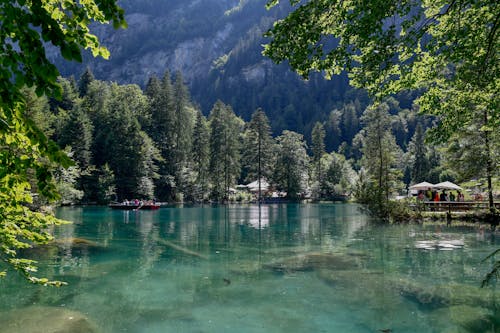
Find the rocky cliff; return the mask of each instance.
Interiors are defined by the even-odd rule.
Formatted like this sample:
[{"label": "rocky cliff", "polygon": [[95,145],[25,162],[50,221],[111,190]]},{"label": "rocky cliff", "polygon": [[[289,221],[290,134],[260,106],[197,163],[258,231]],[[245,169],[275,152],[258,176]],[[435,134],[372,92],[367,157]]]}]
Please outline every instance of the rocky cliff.
[{"label": "rocky cliff", "polygon": [[107,26],[95,28],[103,43],[111,52],[110,60],[94,59],[88,54],[84,55],[84,64],[66,63],[58,59],[55,54],[51,54],[64,76],[73,75],[78,78],[86,66],[90,67],[96,78],[124,83],[134,83],[144,86],[150,76],[154,74],[161,77],[166,70],[172,72],[181,71],[189,87],[194,101],[198,104],[206,115],[218,98],[232,105],[236,113],[248,120],[252,112],[258,107],[263,107],[270,117],[275,134],[286,128],[308,134],[315,120],[325,121],[332,109],[353,97],[345,77],[326,82],[319,76],[313,76],[307,83],[290,71],[286,65],[277,65],[261,55],[264,39],[263,34],[275,20],[286,15],[290,9],[287,1],[270,11],[265,9],[265,0],[122,0],[121,4],[127,13],[128,29],[116,31]]}]

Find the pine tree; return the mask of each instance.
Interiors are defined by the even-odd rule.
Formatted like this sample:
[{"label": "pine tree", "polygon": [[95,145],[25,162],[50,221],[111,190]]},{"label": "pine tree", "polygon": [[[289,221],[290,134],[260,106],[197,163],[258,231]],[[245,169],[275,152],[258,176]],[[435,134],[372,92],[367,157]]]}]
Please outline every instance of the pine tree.
[{"label": "pine tree", "polygon": [[276,165],[273,176],[273,180],[280,190],[286,191],[287,197],[293,200],[298,198],[300,194],[305,188],[304,184],[307,177],[307,167],[309,162],[306,150],[306,145],[301,134],[292,131],[284,130],[281,136],[277,137],[278,149]]},{"label": "pine tree", "polygon": [[153,75],[149,77],[149,78],[144,91],[146,96],[151,100],[160,96],[161,88],[161,82],[159,79],[156,75]]},{"label": "pine tree", "polygon": [[24,112],[26,117],[32,120],[43,133],[48,137],[53,137],[57,124],[57,117],[49,111],[49,103],[46,96],[37,96],[34,88],[29,88],[25,87],[20,91],[23,95],[25,106]]},{"label": "pine tree", "polygon": [[181,72],[177,72],[175,78],[173,89],[173,128],[169,129],[173,132],[173,164],[175,168],[174,172],[175,180],[177,185],[178,191],[183,192],[184,188],[183,170],[187,167],[187,160],[191,149],[191,145],[194,115],[189,108],[189,97],[187,87],[185,86]]},{"label": "pine tree", "polygon": [[228,199],[229,191],[230,186],[234,185],[236,180],[240,173],[240,143],[239,139],[242,122],[234,113],[231,107],[226,105],[220,101],[217,101],[212,109],[209,117],[210,123],[210,172],[212,180],[212,195],[215,200],[219,201]]},{"label": "pine tree", "polygon": [[396,168],[397,159],[397,155],[400,151],[390,130],[391,122],[388,105],[384,103],[371,106],[366,109],[362,119],[365,125],[365,129],[362,150],[363,155],[362,160],[362,165],[366,170],[369,177],[369,184],[370,193],[365,193],[368,198],[370,198],[371,209],[374,214],[384,217],[388,215],[388,208],[389,196],[395,188],[399,175]]},{"label": "pine tree", "polygon": [[265,179],[269,180],[272,174],[272,168],[274,164],[274,143],[271,134],[271,130],[268,119],[264,111],[259,107],[253,114],[248,126],[244,139],[242,158],[246,174],[246,181],[248,182],[257,179],[259,183],[259,200],[260,202],[261,190],[261,182]]},{"label": "pine tree", "polygon": [[94,153],[97,168],[107,163],[113,172],[116,183],[116,193],[119,199],[138,197],[153,197],[150,185],[156,176],[155,163],[159,156],[151,141],[142,130],[136,115],[140,112],[145,112],[147,105],[142,101],[144,97],[139,89],[135,86],[119,86],[112,83],[104,102],[105,108],[95,110],[95,133],[94,148],[99,154]]},{"label": "pine tree", "polygon": [[325,145],[324,141],[325,135],[325,130],[323,124],[319,122],[316,122],[313,128],[311,135],[311,143],[312,157],[312,161],[315,166],[318,178],[321,176],[320,163],[321,158],[325,153]]},{"label": "pine tree", "polygon": [[77,162],[79,167],[84,170],[90,167],[92,160],[92,152],[91,150],[93,138],[93,126],[87,113],[83,110],[81,106],[77,106],[72,110],[70,111],[68,117],[62,126],[59,132],[57,143],[63,148],[69,145],[72,149],[73,155],[73,159]]},{"label": "pine tree", "polygon": [[166,71],[161,82],[155,76],[149,79],[146,89],[146,94],[149,99],[149,113],[151,117],[151,123],[148,132],[154,141],[162,150],[162,157],[172,153],[171,148],[173,137],[174,118],[173,105],[173,98],[172,85],[170,77],[170,73]]},{"label": "pine tree", "polygon": [[175,175],[174,146],[174,123],[175,119],[173,103],[174,99],[173,94],[173,89],[169,72],[166,71],[161,81],[154,76],[149,79],[146,89],[146,94],[149,98],[149,112],[151,119],[150,125],[148,128],[148,133],[151,137],[158,148],[161,156],[161,161],[158,162],[159,169],[158,170],[159,177],[155,180],[156,193],[156,197],[161,200],[173,200],[175,195],[176,188]]},{"label": "pine tree", "polygon": [[320,197],[320,185],[322,181],[323,174],[322,173],[321,159],[325,152],[325,145],[324,140],[325,136],[325,132],[323,124],[319,122],[316,122],[313,128],[311,135],[312,164],[315,176],[315,184],[314,188],[317,196]]},{"label": "pine tree", "polygon": [[329,115],[328,119],[325,124],[325,139],[326,149],[329,151],[336,151],[339,147],[341,143],[341,139],[342,135],[340,127],[341,117],[341,112],[336,109],[331,111]]},{"label": "pine tree", "polygon": [[140,166],[140,175],[137,186],[137,195],[142,198],[155,198],[155,181],[159,176],[157,172],[158,170],[157,162],[161,160],[160,154],[153,141],[144,131],[140,131],[140,138],[141,142],[138,148],[141,155]]},{"label": "pine tree", "polygon": [[93,74],[90,68],[88,67],[87,67],[80,77],[78,84],[78,88],[79,96],[82,97],[86,96],[88,92],[89,86],[95,79]]},{"label": "pine tree", "polygon": [[108,132],[111,127],[110,122],[109,104],[111,99],[111,92],[110,85],[106,82],[95,80],[90,84],[86,96],[81,100],[80,107],[89,117],[94,128],[91,152],[92,152],[92,162],[91,164],[99,167],[107,162],[105,158],[109,152],[106,151],[107,147],[106,138],[109,134]]},{"label": "pine tree", "polygon": [[341,125],[342,135],[342,141],[344,141],[351,145],[352,140],[360,128],[359,120],[357,111],[354,103],[350,103],[343,106],[342,111]]},{"label": "pine tree", "polygon": [[78,101],[79,98],[77,89],[75,85],[74,78],[67,79],[63,78],[58,78],[58,82],[62,89],[62,95],[61,99],[49,98],[50,107],[51,111],[56,114],[58,113],[60,109],[65,110],[72,110],[75,105]]},{"label": "pine tree", "polygon": [[416,183],[422,182],[427,180],[427,176],[430,170],[430,164],[427,155],[427,149],[425,145],[425,140],[424,131],[422,125],[418,123],[411,141],[409,147],[409,151],[413,159],[414,159],[411,168],[411,182]]},{"label": "pine tree", "polygon": [[196,183],[193,187],[195,190],[193,194],[194,199],[198,201],[203,201],[208,190],[209,178],[208,172],[210,160],[210,130],[206,120],[202,113],[198,111],[193,131],[192,150],[192,167],[196,175],[195,182]]}]

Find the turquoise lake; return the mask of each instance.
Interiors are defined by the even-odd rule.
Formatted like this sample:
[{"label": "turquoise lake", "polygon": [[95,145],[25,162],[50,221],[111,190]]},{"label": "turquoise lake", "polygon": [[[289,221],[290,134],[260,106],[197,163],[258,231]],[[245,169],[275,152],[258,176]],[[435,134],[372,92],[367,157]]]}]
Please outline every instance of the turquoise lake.
[{"label": "turquoise lake", "polygon": [[492,260],[481,262],[487,255],[500,246],[500,234],[484,227],[454,223],[448,228],[444,222],[427,223],[423,225],[383,225],[371,219],[355,204],[283,204],[279,205],[249,205],[164,207],[157,211],[118,211],[103,207],[60,208],[57,216],[74,222],[54,229],[58,243],[33,250],[29,254],[39,261],[40,275],[68,282],[68,286],[56,288],[29,285],[13,273],[0,280],[0,332],[108,333],[121,332],[145,333],[176,332],[287,332],[394,332],[500,332],[500,291],[496,285],[480,289],[482,278],[491,268]]}]

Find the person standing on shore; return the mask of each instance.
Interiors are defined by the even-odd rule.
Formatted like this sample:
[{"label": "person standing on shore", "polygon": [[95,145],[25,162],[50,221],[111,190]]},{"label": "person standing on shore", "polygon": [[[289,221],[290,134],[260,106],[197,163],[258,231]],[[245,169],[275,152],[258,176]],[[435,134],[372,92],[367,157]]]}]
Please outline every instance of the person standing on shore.
[{"label": "person standing on shore", "polygon": [[426,192],[425,194],[427,201],[432,201],[433,199],[433,193],[430,187],[429,187]]}]

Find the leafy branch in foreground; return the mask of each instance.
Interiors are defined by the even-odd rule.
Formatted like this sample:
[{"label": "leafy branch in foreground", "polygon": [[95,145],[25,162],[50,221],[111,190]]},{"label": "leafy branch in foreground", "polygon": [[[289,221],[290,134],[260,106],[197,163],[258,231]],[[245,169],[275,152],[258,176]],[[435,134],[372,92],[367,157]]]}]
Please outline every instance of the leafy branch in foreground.
[{"label": "leafy branch in foreground", "polygon": [[45,50],[46,44],[51,44],[60,50],[63,57],[68,60],[82,61],[81,49],[90,49],[94,56],[109,57],[108,49],[101,46],[96,36],[90,33],[89,25],[93,22],[104,23],[112,22],[115,28],[125,27],[124,12],[117,4],[115,0],[56,0],[36,1],[16,0],[0,2],[1,29],[0,34],[0,239],[0,277],[5,276],[9,268],[17,270],[33,283],[48,285],[61,285],[61,282],[35,277],[31,274],[36,272],[35,261],[19,257],[22,250],[30,247],[34,244],[44,244],[51,240],[51,236],[48,232],[50,226],[56,225],[63,222],[50,215],[33,211],[29,207],[33,202],[34,192],[51,201],[58,198],[51,172],[51,166],[58,165],[68,167],[72,162],[58,147],[54,142],[50,141],[26,114],[25,100],[22,93],[23,86],[34,87],[38,96],[45,95],[56,98],[61,98],[61,89],[57,82],[58,70],[47,58]]},{"label": "leafy branch in foreground", "polygon": [[[29,281],[46,285],[61,285],[61,282],[37,278],[32,275],[36,270],[35,261],[19,257],[19,251],[29,248],[34,244],[45,244],[53,238],[47,231],[50,226],[64,223],[51,215],[34,211],[29,207],[33,202],[32,190],[37,190],[43,196],[51,200],[58,198],[50,170],[50,163],[57,163],[64,167],[68,167],[71,163],[70,159],[51,142],[27,119],[23,118],[21,111],[24,105],[20,104],[14,113],[15,117],[7,119],[0,108],[0,118],[4,127],[0,134],[0,246],[0,257],[4,264],[22,273]],[[2,269],[1,275],[5,276],[7,269]],[[36,184],[31,183],[36,178]]]}]

